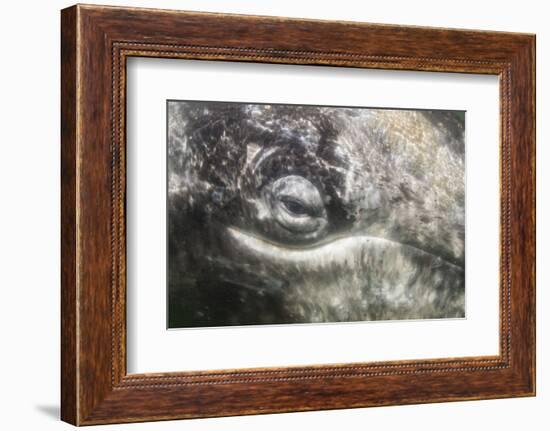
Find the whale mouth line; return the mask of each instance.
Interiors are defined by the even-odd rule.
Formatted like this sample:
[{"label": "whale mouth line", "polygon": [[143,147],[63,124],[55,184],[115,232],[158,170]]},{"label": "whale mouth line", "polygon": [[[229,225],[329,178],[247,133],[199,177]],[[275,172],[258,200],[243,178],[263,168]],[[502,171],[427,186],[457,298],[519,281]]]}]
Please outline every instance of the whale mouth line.
[{"label": "whale mouth line", "polygon": [[234,226],[227,226],[226,230],[232,238],[240,243],[244,243],[254,249],[261,250],[265,253],[270,254],[279,253],[283,250],[290,256],[296,258],[323,250],[328,244],[338,244],[342,246],[356,244],[360,242],[367,243],[371,242],[384,244],[393,247],[399,247],[410,250],[419,255],[430,256],[434,259],[464,272],[464,267],[435,254],[418,247],[391,240],[381,237],[366,235],[346,235],[334,236],[316,243],[304,246],[291,246],[283,245],[253,234]]}]

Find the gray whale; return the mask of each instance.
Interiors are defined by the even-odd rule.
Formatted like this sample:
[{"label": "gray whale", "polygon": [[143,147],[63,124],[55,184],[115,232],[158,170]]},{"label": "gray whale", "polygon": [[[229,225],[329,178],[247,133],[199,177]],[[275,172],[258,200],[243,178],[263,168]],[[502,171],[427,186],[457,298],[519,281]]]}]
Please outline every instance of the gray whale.
[{"label": "gray whale", "polygon": [[168,107],[168,263],[169,327],[211,326],[465,317],[464,247],[464,114],[451,111],[420,111],[302,106],[170,101]]}]

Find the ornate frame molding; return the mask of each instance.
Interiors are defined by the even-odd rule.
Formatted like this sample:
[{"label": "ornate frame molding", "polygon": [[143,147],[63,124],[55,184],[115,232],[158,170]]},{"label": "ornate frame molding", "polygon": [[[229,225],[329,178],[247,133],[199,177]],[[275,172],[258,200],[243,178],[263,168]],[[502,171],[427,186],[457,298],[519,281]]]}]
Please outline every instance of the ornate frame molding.
[{"label": "ornate frame molding", "polygon": [[[534,293],[535,252],[534,35],[345,23],[78,5],[62,11],[62,410],[62,419],[74,424],[89,424],[398,404],[533,395],[535,378]],[[500,76],[501,132],[501,175],[500,352],[498,356],[238,370],[126,375],[125,151],[126,58],[133,56],[296,64],[494,74]],[[321,38],[313,43],[308,35],[338,34],[338,38]],[[202,27],[216,25],[219,32],[205,32]],[[255,36],[257,26],[272,30]],[[286,36],[282,39],[277,36],[282,28]]]}]

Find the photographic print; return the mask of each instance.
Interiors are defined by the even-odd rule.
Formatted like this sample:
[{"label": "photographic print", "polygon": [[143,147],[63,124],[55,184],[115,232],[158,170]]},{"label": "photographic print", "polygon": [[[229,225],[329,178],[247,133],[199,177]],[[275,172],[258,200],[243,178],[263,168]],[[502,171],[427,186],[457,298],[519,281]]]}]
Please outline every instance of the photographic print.
[{"label": "photographic print", "polygon": [[465,317],[465,111],[454,111],[169,100],[167,104],[167,168],[168,328],[213,327],[221,326],[451,318]]}]

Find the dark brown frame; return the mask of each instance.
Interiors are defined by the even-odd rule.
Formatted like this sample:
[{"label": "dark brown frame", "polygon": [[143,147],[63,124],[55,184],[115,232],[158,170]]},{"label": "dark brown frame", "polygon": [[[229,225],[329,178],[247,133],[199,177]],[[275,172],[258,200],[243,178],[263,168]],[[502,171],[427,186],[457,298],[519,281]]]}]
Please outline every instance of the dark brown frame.
[{"label": "dark brown frame", "polygon": [[[62,11],[61,41],[62,213],[62,340],[61,419],[77,425],[388,405],[535,395],[535,35],[497,32],[456,30],[248,16],[78,5]],[[322,366],[126,375],[125,341],[125,63],[129,56],[340,66],[349,67],[494,74],[500,76],[501,136],[501,210],[500,355],[493,357],[444,358],[435,360],[343,364]]]}]

